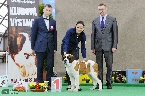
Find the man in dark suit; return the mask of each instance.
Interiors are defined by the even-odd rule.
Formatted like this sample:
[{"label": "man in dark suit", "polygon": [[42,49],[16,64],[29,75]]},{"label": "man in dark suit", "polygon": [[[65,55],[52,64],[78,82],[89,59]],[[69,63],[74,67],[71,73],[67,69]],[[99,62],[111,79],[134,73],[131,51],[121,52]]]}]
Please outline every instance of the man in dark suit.
[{"label": "man in dark suit", "polygon": [[47,69],[46,80],[49,81],[48,85],[50,90],[51,86],[51,78],[53,75],[54,59],[54,55],[57,49],[57,36],[56,25],[56,21],[51,18],[49,18],[49,17],[52,12],[52,6],[49,4],[47,4],[44,6],[43,13],[44,11],[43,16],[42,16],[38,18],[34,19],[34,22],[32,26],[31,33],[31,49],[33,50],[32,52],[33,54],[36,53],[37,63],[37,78],[39,83],[43,82],[43,73],[42,75],[43,71],[43,67],[44,61],[46,58],[47,65]]},{"label": "man in dark suit", "polygon": [[94,53],[96,56],[96,63],[98,63],[99,71],[99,77],[101,80],[103,84],[103,53],[104,55],[104,56],[106,64],[107,70],[106,78],[107,84],[106,82],[107,88],[108,89],[112,89],[111,77],[112,73],[113,56],[113,54],[116,50],[117,49],[118,37],[118,28],[116,19],[106,14],[107,13],[107,9],[105,3],[104,5],[103,3],[98,5],[98,9],[100,16],[97,18],[93,20],[92,25],[91,43],[91,47],[92,53]]}]

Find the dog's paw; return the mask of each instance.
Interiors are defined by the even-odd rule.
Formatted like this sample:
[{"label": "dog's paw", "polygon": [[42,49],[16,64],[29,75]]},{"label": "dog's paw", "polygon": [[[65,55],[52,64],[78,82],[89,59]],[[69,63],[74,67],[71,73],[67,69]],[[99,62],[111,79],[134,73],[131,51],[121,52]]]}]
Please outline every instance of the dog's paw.
[{"label": "dog's paw", "polygon": [[95,90],[95,88],[90,88],[90,90]]},{"label": "dog's paw", "polygon": [[94,87],[90,88],[90,90],[95,90],[96,86],[92,86]]},{"label": "dog's paw", "polygon": [[102,91],[102,89],[98,89],[98,91]]},{"label": "dog's paw", "polygon": [[72,92],[73,90],[74,89],[69,89],[67,90]]},{"label": "dog's paw", "polygon": [[74,92],[78,92],[78,88],[76,88],[72,91]]}]

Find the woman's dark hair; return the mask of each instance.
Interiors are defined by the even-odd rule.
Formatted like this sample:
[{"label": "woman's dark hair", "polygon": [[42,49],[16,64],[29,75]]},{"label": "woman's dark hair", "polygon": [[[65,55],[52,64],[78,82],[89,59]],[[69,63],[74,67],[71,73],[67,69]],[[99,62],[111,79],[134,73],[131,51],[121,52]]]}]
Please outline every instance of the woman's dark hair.
[{"label": "woman's dark hair", "polygon": [[79,21],[75,24],[77,25],[78,24],[82,24],[84,27],[85,25],[83,21]]}]

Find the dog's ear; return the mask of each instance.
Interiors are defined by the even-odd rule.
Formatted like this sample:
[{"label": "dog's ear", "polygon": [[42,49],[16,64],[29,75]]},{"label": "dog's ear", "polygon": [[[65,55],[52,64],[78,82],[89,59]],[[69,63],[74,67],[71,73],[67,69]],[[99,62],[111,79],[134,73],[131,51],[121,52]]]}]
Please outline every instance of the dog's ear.
[{"label": "dog's ear", "polygon": [[74,56],[70,54],[69,56],[70,60],[70,62],[71,64],[74,60]]}]

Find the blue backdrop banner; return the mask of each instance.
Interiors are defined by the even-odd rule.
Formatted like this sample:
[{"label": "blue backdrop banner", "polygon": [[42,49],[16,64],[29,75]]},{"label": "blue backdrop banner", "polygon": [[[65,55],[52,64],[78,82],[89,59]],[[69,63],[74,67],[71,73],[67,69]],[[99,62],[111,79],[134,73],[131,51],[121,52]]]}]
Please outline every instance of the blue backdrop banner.
[{"label": "blue backdrop banner", "polygon": [[55,0],[43,0],[43,4],[51,4],[52,8],[53,8],[52,11],[53,18],[55,19]]}]

